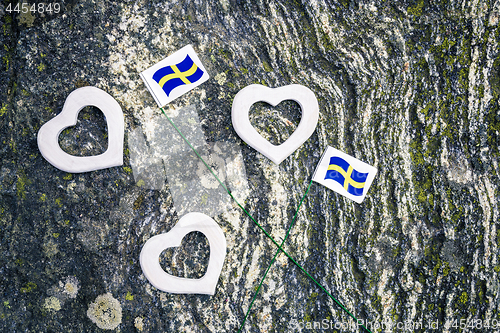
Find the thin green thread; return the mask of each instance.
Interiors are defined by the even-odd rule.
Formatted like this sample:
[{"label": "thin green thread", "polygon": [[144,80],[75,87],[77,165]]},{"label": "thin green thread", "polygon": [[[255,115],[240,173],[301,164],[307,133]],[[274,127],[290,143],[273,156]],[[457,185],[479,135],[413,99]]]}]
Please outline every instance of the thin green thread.
[{"label": "thin green thread", "polygon": [[[238,333],[242,330],[249,314],[256,298],[265,278],[266,278],[267,275],[271,267],[275,261],[278,255],[281,251],[278,249],[272,260],[268,266],[263,276],[255,293],[242,323],[238,331]],[[296,212],[289,227],[285,237],[280,245],[283,246],[288,237],[291,230],[295,221],[301,206],[304,200],[307,195],[312,184],[313,180],[311,179],[306,191],[301,200],[299,204]]]},{"label": "thin green thread", "polygon": [[[234,197],[231,193],[213,171],[211,167],[207,164],[197,151],[167,115],[161,106],[160,109],[165,116],[172,125],[190,147],[209,170],[219,183],[226,191],[234,201],[266,235],[279,249],[283,253],[303,272],[316,284],[339,306],[351,317],[358,323],[357,318],[352,314],[337,300],[318,282],[300,265],[278,244],[274,239],[247,211]],[[367,332],[372,333],[371,331],[367,329],[364,325],[359,325],[364,328]]]}]

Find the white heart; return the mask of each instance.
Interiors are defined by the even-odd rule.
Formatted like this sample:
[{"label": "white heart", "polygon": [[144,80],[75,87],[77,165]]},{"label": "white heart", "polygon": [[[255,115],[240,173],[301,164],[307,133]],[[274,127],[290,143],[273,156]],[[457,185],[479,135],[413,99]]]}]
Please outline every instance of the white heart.
[{"label": "white heart", "polygon": [[[226,253],[226,240],[223,232],[216,222],[207,215],[200,213],[188,213],[182,217],[174,227],[167,233],[155,236],[149,239],[142,248],[140,255],[140,263],[143,273],[152,285],[158,289],[166,292],[182,294],[205,294],[214,295],[216,287],[222,268]],[[203,233],[207,237],[210,247],[210,254],[208,267],[204,276],[199,279],[192,279],[173,276],[165,272],[160,265],[159,260],[160,254],[167,248],[180,246],[182,240],[184,236],[193,231],[198,231]]]},{"label": "white heart", "polygon": [[[39,130],[37,139],[39,149],[45,159],[54,166],[61,170],[72,173],[79,173],[97,170],[122,165],[123,160],[124,117],[121,107],[114,98],[101,89],[94,87],[83,87],[73,91],[67,98],[65,102],[61,113],[43,125]],[[78,116],[80,110],[89,105],[95,106],[101,110],[105,116],[107,122],[108,138],[108,149],[103,153],[99,155],[82,157],[68,154],[60,148],[58,140],[60,134],[65,128],[76,125]]]},{"label": "white heart", "polygon": [[[270,88],[260,85],[254,84],[246,87],[239,91],[235,97],[232,106],[232,122],[235,130],[242,140],[277,164],[279,164],[291,154],[309,138],[315,130],[319,116],[319,106],[316,98],[313,92],[305,86],[294,84],[277,88]],[[300,123],[293,134],[283,143],[277,146],[270,143],[261,136],[250,123],[249,116],[250,107],[255,103],[259,101],[263,101],[268,103],[274,107],[284,100],[294,100],[299,104],[302,110],[302,115]]]}]

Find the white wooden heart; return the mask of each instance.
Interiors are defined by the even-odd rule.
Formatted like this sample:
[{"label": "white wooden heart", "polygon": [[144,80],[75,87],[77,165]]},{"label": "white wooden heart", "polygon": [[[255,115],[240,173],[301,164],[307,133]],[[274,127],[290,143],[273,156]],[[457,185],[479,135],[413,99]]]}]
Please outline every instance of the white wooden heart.
[{"label": "white wooden heart", "polygon": [[[182,217],[174,227],[167,233],[155,236],[149,239],[143,247],[140,254],[140,264],[143,272],[146,277],[153,286],[160,290],[171,293],[186,294],[205,294],[214,295],[216,287],[222,268],[226,253],[226,240],[223,232],[216,222],[207,215],[200,213],[188,213]],[[198,231],[203,233],[207,237],[210,247],[210,252],[209,263],[205,275],[199,279],[193,279],[177,277],[166,273],[161,267],[159,261],[160,254],[167,248],[180,246],[182,240],[184,236],[193,231]]]},{"label": "white wooden heart", "polygon": [[[97,170],[122,165],[123,161],[124,117],[121,107],[115,99],[104,91],[98,88],[89,86],[74,90],[67,98],[64,104],[62,112],[42,126],[39,130],[37,140],[39,149],[45,159],[54,166],[61,170],[72,173],[79,173]],[[94,156],[74,156],[65,152],[60,148],[58,140],[60,134],[65,128],[76,125],[79,112],[86,106],[95,106],[101,110],[105,116],[107,122],[108,138],[108,148],[104,153]]]},{"label": "white wooden heart", "polygon": [[[299,147],[311,136],[315,129],[319,118],[319,106],[316,98],[313,92],[305,86],[294,84],[276,88],[271,88],[260,85],[254,84],[246,87],[239,91],[235,97],[232,106],[232,122],[235,130],[242,140],[277,164],[279,164]],[[256,102],[263,101],[268,103],[274,107],[284,100],[294,100],[299,104],[302,110],[302,116],[299,124],[295,131],[285,142],[280,145],[273,145],[262,137],[251,124],[249,118],[249,111],[251,106]]]}]

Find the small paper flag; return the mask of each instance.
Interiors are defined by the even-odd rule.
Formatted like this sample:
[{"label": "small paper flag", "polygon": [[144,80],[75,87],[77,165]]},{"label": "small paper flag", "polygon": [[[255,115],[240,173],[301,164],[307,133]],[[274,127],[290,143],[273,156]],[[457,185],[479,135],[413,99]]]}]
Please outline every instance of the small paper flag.
[{"label": "small paper flag", "polygon": [[178,97],[200,85],[209,79],[208,74],[191,45],[188,45],[139,74],[148,89],[159,106],[162,107]]},{"label": "small paper flag", "polygon": [[363,201],[372,183],[377,172],[376,168],[351,156],[331,147],[328,146],[317,167],[313,176],[313,181],[317,182],[342,195],[358,203]]}]

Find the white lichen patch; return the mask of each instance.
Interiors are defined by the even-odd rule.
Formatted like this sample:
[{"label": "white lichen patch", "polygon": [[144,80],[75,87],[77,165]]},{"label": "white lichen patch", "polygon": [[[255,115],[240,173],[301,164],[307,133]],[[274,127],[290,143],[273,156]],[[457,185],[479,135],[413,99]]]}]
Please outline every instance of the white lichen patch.
[{"label": "white lichen patch", "polygon": [[63,294],[70,298],[76,298],[79,288],[79,282],[77,278],[73,276],[67,276],[64,282],[62,281],[59,282],[59,287]]},{"label": "white lichen patch", "polygon": [[96,298],[95,302],[90,304],[87,311],[87,315],[91,321],[95,323],[99,328],[104,329],[115,329],[121,323],[122,319],[122,310],[121,305],[118,300],[113,297],[111,293],[105,293],[107,294],[100,295]]},{"label": "white lichen patch", "polygon": [[56,311],[62,308],[66,300],[76,298],[79,288],[79,282],[77,278],[73,276],[67,276],[66,278],[60,281],[55,285],[50,288],[47,293],[51,296],[45,299],[44,308],[49,309]]},{"label": "white lichen patch", "polygon": [[141,317],[136,317],[134,321],[134,325],[137,330],[139,331],[143,331],[144,329],[144,325],[143,318]]},{"label": "white lichen patch", "polygon": [[226,73],[222,72],[224,73],[220,73],[218,74],[213,78],[216,80],[219,85],[223,85],[226,82],[227,78]]},{"label": "white lichen patch", "polygon": [[59,299],[57,297],[52,296],[50,297],[45,298],[43,306],[43,308],[49,311],[59,311],[61,308],[61,303]]}]

